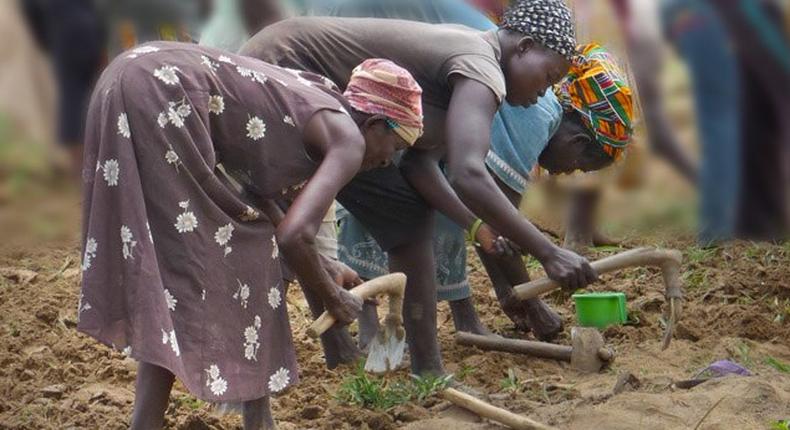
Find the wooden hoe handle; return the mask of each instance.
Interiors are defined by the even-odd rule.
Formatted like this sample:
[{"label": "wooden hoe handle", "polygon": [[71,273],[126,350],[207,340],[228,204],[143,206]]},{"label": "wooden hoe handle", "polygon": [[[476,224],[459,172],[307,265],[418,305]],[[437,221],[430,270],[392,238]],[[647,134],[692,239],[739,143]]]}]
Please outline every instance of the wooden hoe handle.
[{"label": "wooden hoe handle", "polygon": [[[650,248],[637,248],[596,261],[590,264],[599,274],[604,274],[630,267],[643,266],[658,266],[665,272],[672,272],[675,276],[682,259],[681,251]],[[547,278],[543,278],[513,287],[516,297],[522,300],[531,299],[560,287],[559,283]],[[668,291],[676,283],[674,279],[669,279],[665,275],[665,281]]]},{"label": "wooden hoe handle", "polygon": [[[389,298],[389,306],[387,319],[398,321],[402,321],[402,315],[403,299],[406,282],[406,275],[402,273],[394,273],[370,280],[350,290],[351,293],[363,299],[369,299],[377,296],[386,294]],[[316,338],[328,330],[335,323],[335,319],[326,311],[313,322],[307,330],[307,334],[312,338]]]}]

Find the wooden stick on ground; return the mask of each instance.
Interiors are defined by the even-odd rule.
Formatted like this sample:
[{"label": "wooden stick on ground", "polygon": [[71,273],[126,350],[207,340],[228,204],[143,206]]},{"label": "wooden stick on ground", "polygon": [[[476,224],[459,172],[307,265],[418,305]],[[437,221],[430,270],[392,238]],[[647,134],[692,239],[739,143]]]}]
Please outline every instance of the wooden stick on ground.
[{"label": "wooden stick on ground", "polygon": [[475,397],[452,388],[448,388],[440,392],[440,396],[457,405],[473,412],[480,416],[505,425],[516,430],[552,430],[553,428],[521,415],[516,414],[501,408],[496,407],[481,400]]}]

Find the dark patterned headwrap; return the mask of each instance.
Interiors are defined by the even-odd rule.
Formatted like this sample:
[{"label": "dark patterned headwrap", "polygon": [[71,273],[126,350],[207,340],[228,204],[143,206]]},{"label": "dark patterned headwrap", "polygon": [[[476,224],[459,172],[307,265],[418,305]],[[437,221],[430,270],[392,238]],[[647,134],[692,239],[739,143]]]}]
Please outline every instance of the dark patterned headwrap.
[{"label": "dark patterned headwrap", "polygon": [[568,60],[573,61],[576,56],[576,42],[574,25],[571,12],[562,0],[518,0],[513,2],[505,13],[501,28],[519,32],[532,37],[544,46],[557,52]]}]

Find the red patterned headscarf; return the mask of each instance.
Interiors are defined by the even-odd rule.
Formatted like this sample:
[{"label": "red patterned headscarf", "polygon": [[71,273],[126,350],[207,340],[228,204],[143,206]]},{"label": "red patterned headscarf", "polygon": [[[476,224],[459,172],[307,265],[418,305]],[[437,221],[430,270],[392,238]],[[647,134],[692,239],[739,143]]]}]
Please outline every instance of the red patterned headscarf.
[{"label": "red patterned headscarf", "polygon": [[398,135],[404,139],[409,145],[413,145],[423,133],[422,89],[413,77],[408,71],[388,60],[382,59],[368,59],[354,69],[344,95],[354,109],[370,114],[384,115],[389,119],[388,123]]}]

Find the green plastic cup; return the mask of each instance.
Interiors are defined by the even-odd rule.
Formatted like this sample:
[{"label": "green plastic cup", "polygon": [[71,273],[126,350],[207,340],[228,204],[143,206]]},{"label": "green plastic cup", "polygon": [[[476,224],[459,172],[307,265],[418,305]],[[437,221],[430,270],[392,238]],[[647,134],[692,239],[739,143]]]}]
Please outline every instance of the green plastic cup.
[{"label": "green plastic cup", "polygon": [[594,292],[592,293],[574,294],[573,297],[575,303],[577,319],[580,326],[587,327],[595,327],[602,329],[612,325],[623,325],[627,320],[626,297],[624,293],[610,292]]}]

